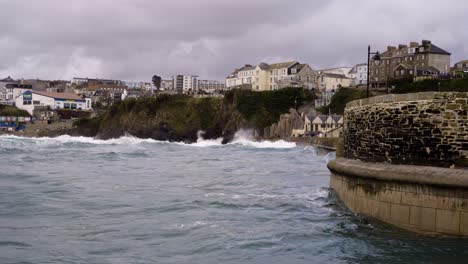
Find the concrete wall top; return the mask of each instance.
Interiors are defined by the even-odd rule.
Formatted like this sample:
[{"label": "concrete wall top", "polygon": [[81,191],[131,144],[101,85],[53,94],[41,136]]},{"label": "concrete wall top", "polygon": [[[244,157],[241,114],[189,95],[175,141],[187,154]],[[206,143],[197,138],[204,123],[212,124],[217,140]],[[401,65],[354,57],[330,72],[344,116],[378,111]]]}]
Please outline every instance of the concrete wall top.
[{"label": "concrete wall top", "polygon": [[379,96],[356,100],[349,102],[346,106],[347,108],[363,106],[371,104],[382,103],[398,102],[409,101],[419,101],[426,100],[428,101],[436,99],[442,99],[449,98],[454,96],[458,98],[468,98],[468,92],[421,92],[419,93],[397,94],[391,94]]},{"label": "concrete wall top", "polygon": [[342,158],[339,158],[328,163],[328,167],[331,171],[339,174],[353,177],[374,179],[377,180],[403,182],[427,185],[451,187],[457,187],[468,188],[468,170],[464,169],[455,169],[441,168],[426,166],[400,165],[395,165],[383,163],[370,163],[354,160]]}]

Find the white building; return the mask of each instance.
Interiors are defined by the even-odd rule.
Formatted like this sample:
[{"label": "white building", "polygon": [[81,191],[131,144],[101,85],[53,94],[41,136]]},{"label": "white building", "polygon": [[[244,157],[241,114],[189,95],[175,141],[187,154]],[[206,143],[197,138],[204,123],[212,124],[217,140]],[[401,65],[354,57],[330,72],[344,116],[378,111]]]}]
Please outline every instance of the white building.
[{"label": "white building", "polygon": [[1,84],[0,82],[0,104],[9,105],[15,105],[15,98],[19,96],[21,94],[26,91],[32,90],[32,86],[31,85],[15,83],[2,82]]},{"label": "white building", "polygon": [[319,74],[321,73],[336,74],[343,75],[347,78],[352,78],[352,72],[351,74],[352,67],[349,67],[345,66],[343,67],[339,67],[326,69],[318,70]]},{"label": "white building", "polygon": [[251,66],[253,65],[246,64],[246,65],[239,69],[237,69],[226,78],[226,88],[230,89],[244,85],[252,85],[253,79],[255,75],[256,70],[256,66]]},{"label": "white building", "polygon": [[264,91],[281,89],[287,87],[300,87],[308,89],[314,89],[316,86],[316,72],[307,64],[302,64],[296,61],[292,61],[288,62],[284,62],[271,64],[263,63],[258,64],[257,66],[247,65],[239,69],[237,69],[226,78],[226,85],[227,89],[238,88],[250,89],[256,91]]},{"label": "white building", "polygon": [[38,91],[27,91],[15,98],[16,105],[19,109],[26,110],[32,115],[35,108],[38,107],[47,107],[52,110],[62,109],[79,110],[91,110],[91,98],[83,98],[76,94],[66,93],[54,93]]},{"label": "white building", "polygon": [[353,85],[357,86],[358,85],[366,85],[367,83],[367,78],[368,68],[367,63],[360,63],[362,64],[358,64],[355,66],[353,68],[350,72],[352,78],[354,79],[353,84]]},{"label": "white building", "polygon": [[173,78],[174,88],[177,93],[187,93],[196,92],[198,89],[198,76],[186,75],[178,75],[174,77]]},{"label": "white building", "polygon": [[226,88],[224,83],[219,81],[213,80],[198,80],[198,89],[201,90],[208,92],[220,91],[225,89]]}]

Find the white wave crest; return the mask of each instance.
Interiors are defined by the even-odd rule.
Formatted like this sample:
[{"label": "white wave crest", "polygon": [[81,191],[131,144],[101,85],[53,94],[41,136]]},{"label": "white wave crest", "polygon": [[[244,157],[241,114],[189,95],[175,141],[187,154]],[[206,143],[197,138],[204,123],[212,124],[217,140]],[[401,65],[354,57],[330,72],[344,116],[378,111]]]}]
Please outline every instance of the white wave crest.
[{"label": "white wave crest", "polygon": [[255,141],[254,137],[253,136],[253,131],[247,130],[241,130],[235,133],[234,140],[228,144],[235,145],[239,145],[256,148],[272,148],[283,149],[294,148],[296,147],[296,143],[292,142],[287,142],[283,140],[273,141]]},{"label": "white wave crest", "polygon": [[126,136],[114,139],[104,140],[97,139],[89,137],[75,137],[67,135],[63,135],[58,137],[49,138],[51,137],[29,138],[22,137],[11,135],[1,135],[0,139],[23,140],[27,140],[32,141],[38,144],[44,145],[53,144],[81,143],[85,144],[102,145],[132,145],[144,143],[167,143],[163,141],[158,141],[151,139],[142,139],[131,136]]},{"label": "white wave crest", "polygon": [[194,143],[175,142],[173,143],[165,141],[160,141],[152,139],[141,139],[128,134],[119,138],[104,140],[88,137],[75,137],[67,135],[63,135],[58,137],[48,138],[50,137],[32,138],[28,138],[11,135],[0,135],[0,139],[18,140],[28,140],[40,145],[57,145],[71,143],[77,143],[99,145],[133,145],[153,143],[154,144],[175,144],[183,146],[200,147],[233,146],[240,146],[263,149],[287,149],[296,147],[296,143],[291,142],[287,142],[283,140],[273,141],[255,141],[251,131],[245,130],[240,130],[235,135],[233,141],[225,145],[222,144],[223,138],[213,139],[204,139],[203,136],[204,132],[200,131],[198,134],[198,140]]}]

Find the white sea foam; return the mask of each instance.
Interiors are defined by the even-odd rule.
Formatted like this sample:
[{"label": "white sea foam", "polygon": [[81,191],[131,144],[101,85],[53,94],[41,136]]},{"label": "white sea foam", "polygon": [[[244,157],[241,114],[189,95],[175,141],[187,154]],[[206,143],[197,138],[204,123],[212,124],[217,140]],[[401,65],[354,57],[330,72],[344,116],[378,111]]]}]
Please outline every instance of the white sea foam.
[{"label": "white sea foam", "polygon": [[[156,144],[171,144],[170,142],[164,141],[159,141],[151,139],[143,139],[135,137],[131,135],[126,135],[122,137],[114,139],[104,140],[88,137],[75,137],[67,135],[51,138],[47,137],[35,138],[27,138],[11,135],[1,135],[0,139],[23,140],[29,140],[41,145],[49,145],[73,143],[78,143],[98,145],[132,145],[153,143]],[[172,143],[184,146],[199,147],[232,146],[241,146],[253,148],[272,149],[287,149],[296,147],[296,143],[288,142],[283,140],[275,141],[255,141],[250,131],[241,130],[235,134],[233,141],[225,145],[222,144],[223,138],[215,139],[204,139],[203,136],[204,133],[200,131],[198,134],[198,138],[197,142],[191,144],[180,142]]]},{"label": "white sea foam", "polygon": [[134,137],[129,135],[114,139],[104,140],[97,139],[89,137],[75,137],[67,135],[63,135],[58,137],[49,138],[51,137],[30,138],[26,138],[12,135],[1,135],[0,139],[25,140],[24,139],[32,141],[38,144],[46,144],[44,145],[53,144],[80,143],[86,144],[103,145],[132,145],[144,143],[167,143],[163,141],[158,141],[151,139],[142,139]]},{"label": "white sea foam", "polygon": [[294,148],[296,147],[296,143],[291,142],[287,142],[283,140],[273,141],[255,141],[254,137],[253,136],[253,132],[250,130],[239,130],[235,135],[233,141],[228,144],[235,145],[239,145],[256,148],[276,148],[281,149]]}]

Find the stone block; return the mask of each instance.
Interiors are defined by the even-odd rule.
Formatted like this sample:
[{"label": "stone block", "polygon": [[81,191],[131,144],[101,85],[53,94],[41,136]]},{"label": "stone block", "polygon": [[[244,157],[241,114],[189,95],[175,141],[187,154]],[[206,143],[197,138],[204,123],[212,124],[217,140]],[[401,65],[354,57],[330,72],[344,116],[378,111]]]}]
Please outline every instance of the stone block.
[{"label": "stone block", "polygon": [[449,234],[456,235],[460,234],[460,212],[456,211],[451,211],[447,210],[437,209],[436,212],[436,232],[444,233]]},{"label": "stone block", "polygon": [[377,201],[377,209],[376,218],[386,222],[390,220],[391,210],[391,203],[389,203]]},{"label": "stone block", "polygon": [[410,222],[410,206],[403,205],[399,204],[391,204],[390,221],[397,224],[401,225],[405,225],[407,226]]},{"label": "stone block", "polygon": [[435,232],[436,230],[436,209],[432,208],[428,208],[413,206],[411,206],[410,211],[410,225],[411,225],[418,229],[429,232]]},{"label": "stone block", "polygon": [[421,194],[415,193],[406,192],[402,192],[401,195],[401,204],[413,206],[423,206],[423,202]]},{"label": "stone block", "polygon": [[383,202],[393,203],[400,204],[401,202],[401,197],[402,193],[400,192],[393,191],[389,190],[385,190],[378,192],[378,194],[376,195],[376,199]]},{"label": "stone block", "polygon": [[463,235],[468,235],[468,212],[461,212],[460,223],[460,233]]}]

